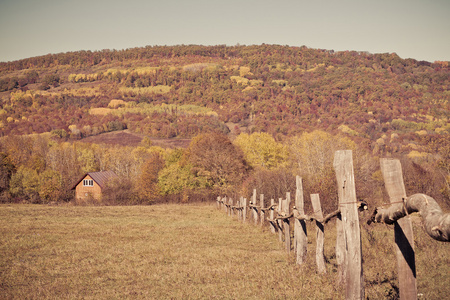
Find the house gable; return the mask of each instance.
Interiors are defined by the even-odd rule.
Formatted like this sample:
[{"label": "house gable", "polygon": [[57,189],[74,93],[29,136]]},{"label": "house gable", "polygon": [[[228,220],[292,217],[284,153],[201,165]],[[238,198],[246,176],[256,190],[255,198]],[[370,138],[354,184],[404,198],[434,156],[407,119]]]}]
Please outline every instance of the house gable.
[{"label": "house gable", "polygon": [[102,189],[105,188],[108,181],[114,178],[119,178],[114,172],[110,171],[102,171],[100,172],[89,172],[84,175],[73,185],[72,190],[75,189],[75,195],[76,199],[82,200],[86,200],[90,198],[96,199],[100,199],[102,194]]}]

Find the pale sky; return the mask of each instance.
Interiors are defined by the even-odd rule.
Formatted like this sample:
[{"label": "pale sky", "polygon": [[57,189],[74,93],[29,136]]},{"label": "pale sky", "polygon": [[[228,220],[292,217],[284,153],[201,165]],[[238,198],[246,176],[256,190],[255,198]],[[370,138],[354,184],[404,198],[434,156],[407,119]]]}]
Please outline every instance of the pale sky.
[{"label": "pale sky", "polygon": [[450,0],[270,0],[109,0],[0,0],[0,61],[9,61],[53,53],[83,50],[123,49],[153,45],[178,45],[182,44],[215,45],[221,44],[232,45],[258,45],[263,43],[316,48],[339,51],[346,50],[367,51],[371,53],[396,53],[401,57],[427,61],[444,60],[450,61]]}]

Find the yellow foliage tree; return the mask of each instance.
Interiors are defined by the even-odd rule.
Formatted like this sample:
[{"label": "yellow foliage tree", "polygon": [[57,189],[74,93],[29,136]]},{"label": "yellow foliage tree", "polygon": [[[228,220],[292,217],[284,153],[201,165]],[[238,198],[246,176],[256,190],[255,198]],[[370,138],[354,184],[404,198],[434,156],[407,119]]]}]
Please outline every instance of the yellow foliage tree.
[{"label": "yellow foliage tree", "polygon": [[239,146],[242,150],[248,163],[253,167],[260,167],[268,169],[273,169],[287,165],[288,151],[286,146],[280,143],[276,142],[274,138],[268,133],[253,133],[250,135],[242,133],[235,139],[234,143]]},{"label": "yellow foliage tree", "polygon": [[293,137],[290,141],[289,145],[294,174],[302,176],[308,193],[319,193],[324,200],[322,204],[324,211],[331,211],[335,209],[336,199],[336,182],[333,167],[334,153],[338,150],[356,150],[356,144],[348,138],[332,135],[323,131],[317,130],[310,133],[304,133],[300,136]]},{"label": "yellow foliage tree", "polygon": [[10,192],[13,196],[18,197],[23,197],[28,200],[34,202],[38,199],[39,185],[39,178],[37,173],[35,170],[22,166],[20,166],[16,173],[12,175],[10,183]]},{"label": "yellow foliage tree", "polygon": [[50,169],[48,169],[39,175],[39,195],[43,203],[48,203],[51,201],[59,201],[62,194],[62,184],[61,177],[59,173]]},{"label": "yellow foliage tree", "polygon": [[290,149],[291,157],[297,168],[302,173],[310,175],[308,176],[320,177],[328,173],[328,169],[332,169],[335,150],[356,150],[356,144],[348,138],[332,135],[326,132],[318,130],[316,130],[310,133],[304,133],[300,136],[293,137],[290,142]]},{"label": "yellow foliage tree", "polygon": [[83,149],[78,149],[78,160],[80,163],[83,173],[98,171],[99,171],[99,165],[98,161],[95,156],[94,150],[92,149],[87,148]]}]

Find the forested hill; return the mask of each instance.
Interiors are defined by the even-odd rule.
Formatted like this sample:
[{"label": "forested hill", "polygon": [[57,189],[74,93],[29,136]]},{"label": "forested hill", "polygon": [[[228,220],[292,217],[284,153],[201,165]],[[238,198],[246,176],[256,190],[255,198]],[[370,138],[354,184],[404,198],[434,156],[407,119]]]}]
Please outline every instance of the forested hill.
[{"label": "forested hill", "polygon": [[137,48],[124,50],[82,51],[49,55],[0,64],[0,136],[50,132],[60,139],[76,139],[126,128],[144,135],[161,138],[190,138],[204,132],[218,131],[234,135],[244,132],[269,132],[278,140],[315,129],[346,135],[375,152],[410,152],[429,139],[442,137],[449,134],[450,62],[430,62],[402,59],[394,53],[374,54],[353,51],[337,52],[326,50],[263,44],[258,46],[164,46]]}]

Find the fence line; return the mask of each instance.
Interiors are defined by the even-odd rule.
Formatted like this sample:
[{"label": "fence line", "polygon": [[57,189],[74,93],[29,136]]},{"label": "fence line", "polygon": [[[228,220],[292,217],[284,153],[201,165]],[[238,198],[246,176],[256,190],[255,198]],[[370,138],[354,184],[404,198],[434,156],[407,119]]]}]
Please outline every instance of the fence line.
[{"label": "fence line", "polygon": [[[336,217],[337,234],[336,241],[336,259],[338,266],[338,281],[346,287],[346,299],[364,299],[364,281],[362,263],[362,255],[360,229],[358,211],[367,210],[367,204],[361,201],[357,201],[354,180],[352,153],[349,149],[336,151],[333,164],[335,169],[338,188],[339,208],[324,217],[321,207],[319,194],[311,194],[311,199],[313,210],[313,215],[307,215],[304,210],[302,178],[296,175],[296,182],[295,205],[290,213],[290,192],[286,193],[285,199],[279,198],[277,206],[274,199],[270,199],[270,207],[265,207],[263,194],[260,195],[260,206],[256,200],[256,188],[253,191],[251,200],[247,206],[247,199],[242,197],[233,206],[233,201],[225,197],[217,197],[217,208],[225,211],[231,216],[237,216],[239,221],[246,222],[249,211],[254,224],[261,226],[267,221],[270,227],[270,232],[274,234],[278,233],[280,242],[284,242],[287,253],[291,252],[290,226],[293,226],[294,235],[292,241],[296,263],[301,265],[306,261],[307,249],[307,238],[306,221],[314,221],[316,225],[316,263],[318,273],[325,274],[326,272],[323,250],[324,238],[324,225]],[[397,214],[395,221],[382,215],[377,210],[388,213],[380,208],[375,209],[373,216],[368,223],[385,221],[388,225],[394,223],[399,277],[399,291],[401,299],[417,299],[417,290],[413,239],[411,222],[409,218],[401,218],[408,215],[408,209],[406,203],[406,194],[403,182],[400,161],[391,159],[381,159],[380,163],[387,190],[392,204],[398,204],[402,201],[404,210],[398,210],[402,215]],[[429,235],[437,240],[447,241],[447,223],[440,225],[438,233],[433,232]],[[431,197],[422,195],[426,205],[436,205]],[[439,217],[450,219],[449,214],[443,214],[437,207]],[[408,198],[416,204],[418,196],[414,195]]]}]

